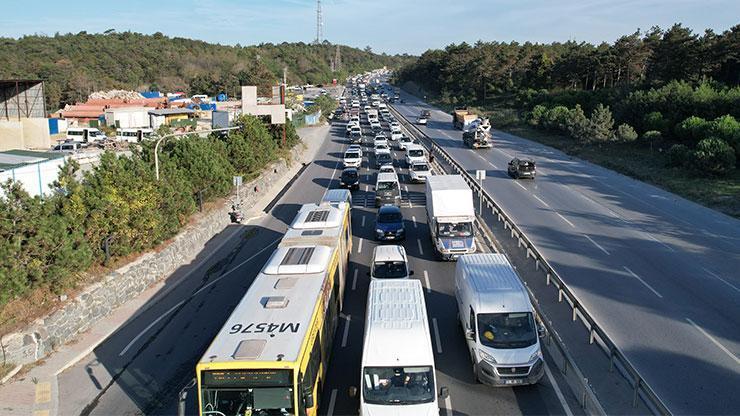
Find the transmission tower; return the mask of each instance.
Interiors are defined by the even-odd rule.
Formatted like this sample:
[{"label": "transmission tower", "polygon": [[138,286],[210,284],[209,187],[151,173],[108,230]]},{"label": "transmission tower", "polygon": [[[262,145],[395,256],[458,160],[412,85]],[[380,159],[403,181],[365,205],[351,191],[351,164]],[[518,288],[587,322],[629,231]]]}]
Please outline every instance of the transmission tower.
[{"label": "transmission tower", "polygon": [[317,18],[316,25],[316,36],[315,43],[320,44],[323,39],[323,22],[321,4],[321,0],[317,0],[316,17]]}]

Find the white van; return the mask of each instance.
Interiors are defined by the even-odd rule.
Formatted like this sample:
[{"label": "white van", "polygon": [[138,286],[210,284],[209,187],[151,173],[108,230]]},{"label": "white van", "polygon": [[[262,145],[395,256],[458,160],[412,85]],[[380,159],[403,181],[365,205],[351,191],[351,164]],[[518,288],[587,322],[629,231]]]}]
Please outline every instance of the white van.
[{"label": "white van", "polygon": [[[414,279],[405,280],[375,280],[371,281],[368,295],[360,381],[360,415],[439,415],[434,358],[432,343],[421,281]],[[443,400],[448,394],[447,388],[441,388],[439,395]]]},{"label": "white van", "polygon": [[379,280],[390,279],[407,279],[415,273],[409,269],[407,256],[403,246],[397,245],[379,245],[374,248],[370,269],[368,273],[372,280],[381,279]]},{"label": "white van", "polygon": [[132,143],[140,142],[144,139],[148,138],[153,132],[153,130],[149,128],[122,128],[116,130],[116,141],[126,141]]},{"label": "white van", "polygon": [[399,206],[401,202],[400,183],[399,185],[398,176],[394,173],[378,173],[375,188],[375,206],[378,207],[389,204]]},{"label": "white van", "polygon": [[410,167],[414,163],[420,162],[422,163],[427,161],[427,157],[426,157],[424,149],[421,145],[413,144],[407,144],[406,147],[406,153],[405,157],[407,166]]},{"label": "white van", "polygon": [[98,141],[105,140],[106,136],[97,128],[74,128],[68,128],[66,133],[66,137],[67,141],[72,141],[84,144],[85,145]]},{"label": "white van", "polygon": [[458,309],[458,317],[462,327],[473,364],[473,369],[476,380],[491,386],[510,386],[536,384],[544,373],[544,365],[539,338],[545,332],[536,322],[534,309],[531,304],[527,291],[504,255],[500,254],[472,254],[459,257],[455,272],[455,293]]}]

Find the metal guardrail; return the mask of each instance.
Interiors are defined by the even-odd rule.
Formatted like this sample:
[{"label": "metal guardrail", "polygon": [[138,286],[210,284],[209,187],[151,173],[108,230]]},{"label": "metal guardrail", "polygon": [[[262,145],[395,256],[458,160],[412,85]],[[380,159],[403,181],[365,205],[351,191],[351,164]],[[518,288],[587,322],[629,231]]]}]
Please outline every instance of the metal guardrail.
[{"label": "metal guardrail", "polygon": [[[447,151],[438,145],[417,127],[398,112],[393,106],[388,106],[408,133],[419,140],[435,158],[442,158],[452,172],[460,174],[478,197],[482,199],[496,221],[503,223],[504,230],[509,229],[511,237],[517,239],[517,246],[526,251],[526,259],[533,258],[536,270],[542,270],[546,278],[547,285],[553,284],[558,289],[558,302],[566,300],[572,308],[572,320],[581,319],[589,332],[589,344],[596,343],[609,358],[611,372],[616,367],[632,386],[634,392],[632,404],[636,408],[639,397],[652,413],[667,415],[672,414],[623,353],[617,347],[605,332],[596,322],[532,242],[520,229],[506,212],[498,205],[490,194],[479,184],[477,180],[452,158]],[[587,379],[578,368],[560,337],[547,319],[542,319],[548,333],[546,346],[555,345],[562,361],[556,359],[559,369],[578,398],[581,405],[588,414],[606,414]],[[541,317],[545,316],[540,309],[539,302],[528,287],[535,309]]]}]

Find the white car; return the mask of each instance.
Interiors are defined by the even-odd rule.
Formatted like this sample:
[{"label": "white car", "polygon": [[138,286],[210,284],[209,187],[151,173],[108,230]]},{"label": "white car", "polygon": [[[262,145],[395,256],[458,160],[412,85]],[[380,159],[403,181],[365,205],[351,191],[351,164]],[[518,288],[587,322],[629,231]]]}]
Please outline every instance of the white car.
[{"label": "white car", "polygon": [[412,140],[409,137],[403,136],[397,140],[397,146],[399,150],[406,150],[408,146],[412,144]]},{"label": "white car", "polygon": [[408,269],[408,259],[404,247],[399,245],[380,245],[375,247],[371,264],[371,268],[370,275],[371,279],[407,279],[414,273]]},{"label": "white car", "polygon": [[382,130],[382,126],[381,126],[380,122],[377,121],[369,123],[371,124],[371,129],[379,131]]},{"label": "white car", "polygon": [[428,162],[415,162],[410,165],[409,170],[409,175],[411,183],[417,183],[426,182],[427,177],[432,175]]},{"label": "white car", "polygon": [[374,153],[376,153],[377,154],[379,150],[382,151],[390,151],[390,147],[386,144],[382,143],[377,143],[379,144],[375,144],[374,149]]},{"label": "white car", "polygon": [[406,149],[406,155],[405,157],[407,165],[410,166],[414,163],[419,162],[426,162],[426,156],[423,148],[419,145],[409,144]]},{"label": "white car", "polygon": [[355,150],[347,150],[343,156],[343,161],[344,167],[351,167],[360,168],[362,160],[362,156],[360,152]]},{"label": "white car", "polygon": [[401,127],[399,122],[394,120],[395,121],[391,121],[390,126],[392,132],[394,129],[398,129],[400,132],[400,127]]},{"label": "white car", "polygon": [[376,147],[379,145],[377,144],[382,144],[388,147],[388,143],[387,138],[383,135],[376,135],[373,143],[374,147]]},{"label": "white car", "polygon": [[358,144],[352,144],[350,145],[349,145],[346,151],[355,151],[359,152],[361,157],[363,156],[362,147]]},{"label": "white car", "polygon": [[392,164],[388,164],[380,166],[378,173],[391,173],[396,174],[395,168],[394,168]]},{"label": "white car", "polygon": [[395,131],[391,131],[391,140],[396,141],[401,139],[402,136],[403,138],[403,133],[399,130]]}]

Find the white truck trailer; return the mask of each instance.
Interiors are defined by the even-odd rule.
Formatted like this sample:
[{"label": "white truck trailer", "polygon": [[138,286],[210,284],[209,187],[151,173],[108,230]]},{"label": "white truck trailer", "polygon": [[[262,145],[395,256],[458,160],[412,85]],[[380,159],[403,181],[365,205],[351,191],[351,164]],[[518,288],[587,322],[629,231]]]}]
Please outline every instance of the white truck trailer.
[{"label": "white truck trailer", "polygon": [[475,215],[472,191],[460,175],[437,175],[427,178],[426,187],[426,206],[427,222],[429,226],[432,243],[436,251],[443,260],[456,260],[460,255],[475,253],[476,249],[474,230]]}]

